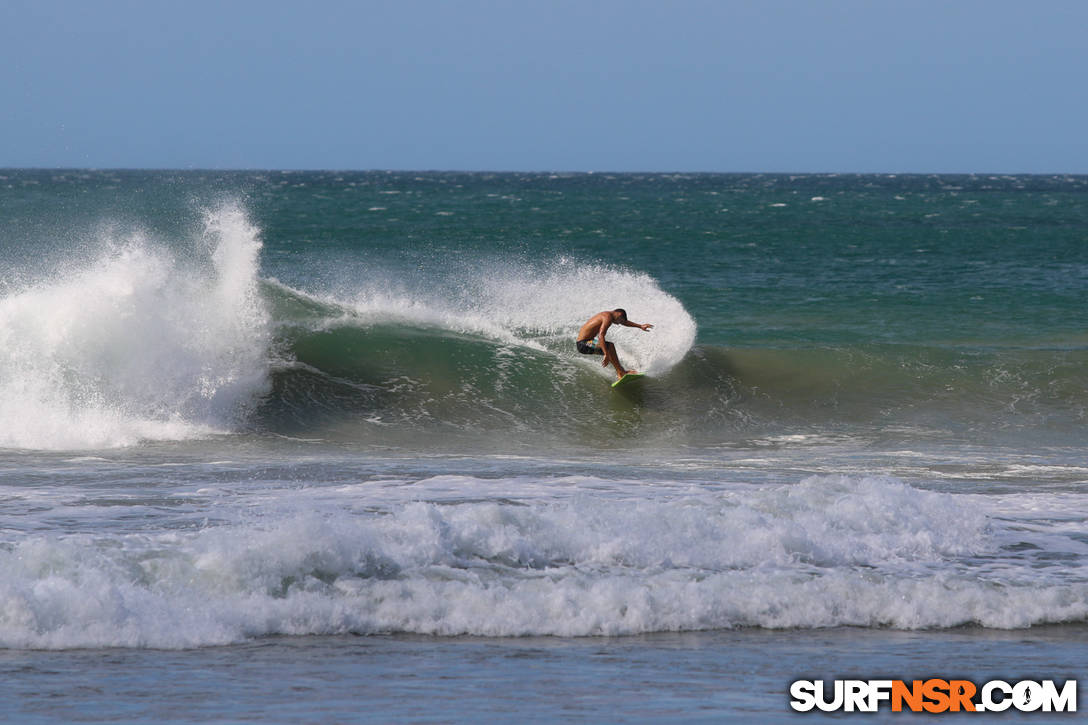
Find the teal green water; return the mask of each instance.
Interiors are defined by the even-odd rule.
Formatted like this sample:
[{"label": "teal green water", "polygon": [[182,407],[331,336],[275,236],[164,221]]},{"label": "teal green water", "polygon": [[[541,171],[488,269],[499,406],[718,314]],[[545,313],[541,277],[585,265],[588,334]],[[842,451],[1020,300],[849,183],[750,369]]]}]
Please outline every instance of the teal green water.
[{"label": "teal green water", "polygon": [[[778,721],[788,716],[788,683],[814,677],[1081,679],[1088,604],[1088,438],[1088,177],[455,174],[311,172],[0,171],[0,669],[17,697],[0,699],[0,713],[26,722],[208,720],[471,720],[537,713],[543,719]],[[573,348],[577,329],[592,313],[620,306],[654,330],[610,330],[622,359],[648,376],[613,390],[610,373]]]},{"label": "teal green water", "polygon": [[[444,432],[530,430],[572,443],[594,442],[594,432],[668,445],[713,443],[771,431],[876,433],[911,428],[924,437],[1022,437],[1024,444],[1078,442],[1088,401],[1088,178],[1067,176],[617,175],[294,172],[86,172],[10,171],[0,181],[0,206],[5,214],[5,284],[15,291],[80,265],[93,267],[104,246],[138,237],[187,258],[200,257],[201,219],[224,202],[243,208],[263,246],[256,261],[272,309],[276,358],[302,364],[272,370],[273,395],[247,405],[244,416],[253,430],[298,432],[343,418],[378,420],[411,435],[421,427]],[[658,326],[653,338],[619,338],[630,359],[660,380],[633,412],[612,407],[603,430],[581,402],[603,405],[593,377],[565,345],[581,321],[602,307],[621,307]],[[351,440],[374,440],[390,432],[385,428],[343,433]]]},{"label": "teal green water", "polygon": [[327,249],[372,249],[413,261],[439,255],[503,255],[517,260],[569,255],[588,261],[613,263],[649,273],[685,304],[700,325],[700,342],[744,346],[763,344],[889,342],[1084,343],[1088,272],[1088,182],[1086,178],[684,176],[457,176],[369,175],[361,177],[320,175],[299,178],[280,192],[254,193],[256,214],[277,232],[266,237],[272,254],[306,254],[305,244]]},{"label": "teal green water", "polygon": [[308,281],[289,272],[298,260],[339,253],[403,264],[499,256],[515,261],[564,257],[623,266],[648,273],[682,301],[699,323],[701,343],[740,345],[890,341],[907,342],[1081,345],[1085,340],[1085,304],[1088,299],[1088,180],[1084,177],[903,176],[649,175],[450,174],[293,172],[289,173],[49,172],[10,171],[0,191],[6,222],[6,253],[22,246],[37,256],[40,242],[68,241],[107,219],[171,233],[192,222],[195,207],[225,195],[243,198],[267,244],[261,263],[267,272],[299,283]]}]

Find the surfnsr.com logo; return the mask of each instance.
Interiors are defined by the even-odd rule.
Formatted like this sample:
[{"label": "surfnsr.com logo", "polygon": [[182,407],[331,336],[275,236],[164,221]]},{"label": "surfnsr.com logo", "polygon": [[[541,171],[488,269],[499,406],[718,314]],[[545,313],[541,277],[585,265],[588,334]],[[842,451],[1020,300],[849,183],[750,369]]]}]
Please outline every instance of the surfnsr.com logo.
[{"label": "surfnsr.com logo", "polygon": [[876,712],[886,706],[893,712],[908,711],[933,713],[956,712],[1001,712],[1011,708],[1023,712],[1077,712],[1077,680],[1068,680],[1059,688],[1053,680],[1008,682],[995,679],[978,686],[967,680],[928,679],[911,681],[895,680],[835,680],[832,687],[825,687],[824,680],[797,680],[790,685],[791,706],[794,711],[807,712],[816,709],[821,711]]}]

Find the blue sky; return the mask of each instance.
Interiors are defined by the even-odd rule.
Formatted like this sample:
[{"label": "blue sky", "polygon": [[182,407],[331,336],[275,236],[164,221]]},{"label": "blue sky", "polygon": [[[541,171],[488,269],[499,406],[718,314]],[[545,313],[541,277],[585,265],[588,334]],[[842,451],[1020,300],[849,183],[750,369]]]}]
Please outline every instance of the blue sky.
[{"label": "blue sky", "polygon": [[667,171],[1088,173],[1088,41],[1088,2],[1045,0],[675,0],[456,0],[293,0],[0,0],[0,167],[256,168]]}]

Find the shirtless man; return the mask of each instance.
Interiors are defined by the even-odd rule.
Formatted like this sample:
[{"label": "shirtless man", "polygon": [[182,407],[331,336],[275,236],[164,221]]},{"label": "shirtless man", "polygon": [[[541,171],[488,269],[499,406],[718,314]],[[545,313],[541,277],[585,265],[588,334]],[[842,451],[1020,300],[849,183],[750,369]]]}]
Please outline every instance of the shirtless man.
[{"label": "shirtless man", "polygon": [[602,311],[590,318],[581,328],[577,337],[577,349],[579,353],[588,354],[603,355],[602,367],[606,367],[611,363],[615,368],[618,378],[637,371],[624,369],[617,357],[614,344],[605,340],[606,331],[614,323],[629,327],[636,327],[646,331],[652,328],[653,324],[641,324],[632,322],[627,319],[625,309],[616,309],[611,311]]}]

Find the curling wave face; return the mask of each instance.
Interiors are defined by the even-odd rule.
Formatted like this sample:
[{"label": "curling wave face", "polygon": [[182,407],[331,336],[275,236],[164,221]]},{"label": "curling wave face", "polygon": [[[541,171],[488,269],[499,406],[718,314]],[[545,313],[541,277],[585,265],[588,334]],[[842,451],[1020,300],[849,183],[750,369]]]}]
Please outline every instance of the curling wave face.
[{"label": "curling wave face", "polygon": [[600,358],[587,358],[576,353],[573,342],[580,324],[594,313],[628,299],[641,320],[652,321],[657,327],[648,333],[628,328],[614,328],[612,336],[626,365],[663,376],[680,362],[694,344],[695,323],[682,305],[646,275],[607,268],[560,263],[550,270],[485,266],[491,273],[427,279],[425,286],[413,289],[372,271],[365,288],[314,295],[269,280],[262,288],[279,325],[277,334],[287,354],[273,375],[274,392],[261,409],[261,423],[275,430],[300,429],[341,420],[369,428],[345,433],[360,438],[387,433],[390,426],[407,431],[440,428],[454,436],[484,431],[506,431],[579,434],[601,422],[601,413],[585,413],[605,400],[611,372],[600,368]]},{"label": "curling wave face", "polygon": [[429,293],[380,287],[378,292],[313,296],[271,281],[261,287],[279,323],[276,333],[288,355],[272,374],[273,393],[262,404],[257,424],[267,430],[295,434],[321,432],[332,437],[410,445],[410,436],[426,430],[430,446],[463,444],[468,436],[501,435],[505,446],[531,435],[547,437],[549,442],[713,445],[777,434],[848,434],[933,441],[1041,434],[1053,444],[1077,440],[1088,406],[1088,376],[1084,350],[1010,349],[987,351],[928,345],[883,345],[788,348],[731,348],[694,344],[694,323],[684,308],[646,276],[609,270],[603,273],[613,286],[631,285],[631,296],[643,301],[638,318],[658,325],[649,333],[622,327],[614,335],[622,359],[652,375],[650,383],[621,396],[610,391],[598,359],[578,355],[571,344],[579,322],[605,303],[601,300],[563,301],[562,289],[589,286],[603,271],[590,269],[554,274],[544,303],[532,277],[499,280],[467,291],[433,290]]}]

